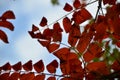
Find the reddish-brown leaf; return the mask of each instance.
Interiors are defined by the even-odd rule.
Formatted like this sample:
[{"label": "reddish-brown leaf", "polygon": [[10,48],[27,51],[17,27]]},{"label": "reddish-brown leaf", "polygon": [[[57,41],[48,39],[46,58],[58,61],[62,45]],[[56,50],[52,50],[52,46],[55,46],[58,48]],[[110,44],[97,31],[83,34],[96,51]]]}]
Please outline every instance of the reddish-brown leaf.
[{"label": "reddish-brown leaf", "polygon": [[32,38],[36,38],[41,39],[43,38],[42,34],[40,32],[35,34],[33,31],[28,31],[28,32]]},{"label": "reddish-brown leaf", "polygon": [[51,43],[53,44],[49,44],[47,47],[47,48],[50,53],[53,52],[58,49],[60,45],[55,43]]},{"label": "reddish-brown leaf", "polygon": [[6,33],[1,30],[0,31],[0,40],[4,41],[6,43],[10,43],[8,42],[8,38],[6,34]]},{"label": "reddish-brown leaf", "polygon": [[12,68],[16,71],[18,71],[22,69],[22,63],[20,62],[17,63],[12,66]]},{"label": "reddish-brown leaf", "polygon": [[103,0],[104,5],[107,4],[114,5],[116,2],[116,0]]},{"label": "reddish-brown leaf", "polygon": [[14,29],[14,27],[12,23],[7,21],[0,21],[0,27],[3,27],[11,30],[12,32]]},{"label": "reddish-brown leaf", "polygon": [[9,73],[5,73],[0,75],[0,80],[8,80],[9,76]]},{"label": "reddish-brown leaf", "polygon": [[78,38],[73,37],[72,34],[69,34],[68,37],[68,42],[71,46],[75,46],[78,40]]},{"label": "reddish-brown leaf", "polygon": [[20,73],[12,73],[9,77],[9,79],[7,80],[18,80],[20,76]]},{"label": "reddish-brown leaf", "polygon": [[81,5],[80,0],[74,0],[73,5],[76,9],[80,8]]},{"label": "reddish-brown leaf", "polygon": [[35,70],[39,73],[44,71],[44,64],[42,60],[39,61],[33,65]]},{"label": "reddish-brown leaf", "polygon": [[45,80],[45,75],[43,74],[41,75],[36,75],[33,80]]},{"label": "reddish-brown leaf", "polygon": [[61,28],[59,23],[58,22],[54,24],[53,27],[54,32],[63,32],[62,28]]},{"label": "reddish-brown leaf", "polygon": [[63,20],[63,26],[66,33],[68,33],[70,30],[71,26],[71,22],[69,18],[67,17],[66,16]]},{"label": "reddish-brown leaf", "polygon": [[10,70],[11,70],[11,66],[9,62],[8,62],[0,68],[2,68],[2,70],[7,70],[5,71]]},{"label": "reddish-brown leaf", "polygon": [[85,61],[88,62],[97,57],[100,57],[102,54],[102,49],[99,45],[95,43],[91,43],[88,49],[83,56]]},{"label": "reddish-brown leaf", "polygon": [[114,62],[111,67],[112,67],[112,69],[116,71],[120,71],[120,65],[118,61],[114,61]]},{"label": "reddish-brown leaf", "polygon": [[95,72],[99,74],[105,75],[109,74],[108,68],[107,67],[105,63],[106,62],[91,62],[93,63],[89,63],[86,68],[91,72]]},{"label": "reddish-brown leaf", "polygon": [[35,76],[34,73],[30,72],[31,73],[23,74],[20,76],[20,80],[33,80]]},{"label": "reddish-brown leaf", "polygon": [[56,77],[50,77],[48,78],[46,79],[48,80],[56,80]]},{"label": "reddish-brown leaf", "polygon": [[73,10],[72,6],[70,4],[66,3],[63,9],[68,12],[69,12]]},{"label": "reddish-brown leaf", "polygon": [[44,17],[43,17],[40,23],[40,26],[43,27],[47,25],[47,19]]},{"label": "reddish-brown leaf", "polygon": [[57,72],[56,71],[56,68],[58,68],[58,64],[57,60],[53,60],[53,61],[46,66],[46,67],[48,71],[48,72],[53,73]]},{"label": "reddish-brown leaf", "polygon": [[51,38],[53,34],[53,30],[48,28],[46,28],[43,33],[43,37],[48,40],[51,40]]},{"label": "reddish-brown leaf", "polygon": [[62,33],[60,32],[53,32],[53,36],[52,34],[53,40],[55,42],[59,42],[57,41],[61,42],[62,38]]},{"label": "reddish-brown leaf", "polygon": [[34,32],[39,30],[39,28],[33,24],[32,27],[32,31]]},{"label": "reddish-brown leaf", "polygon": [[67,60],[68,56],[68,52],[69,54],[70,52],[69,48],[64,47],[54,52],[53,54],[61,60]]},{"label": "reddish-brown leaf", "polygon": [[13,11],[9,10],[4,13],[3,14],[1,17],[3,19],[15,19],[15,15],[14,15]]},{"label": "reddish-brown leaf", "polygon": [[23,65],[23,69],[27,71],[31,71],[33,67],[32,66],[32,60],[30,60]]},{"label": "reddish-brown leaf", "polygon": [[38,40],[38,41],[43,47],[47,47],[50,43],[50,41],[48,40]]}]

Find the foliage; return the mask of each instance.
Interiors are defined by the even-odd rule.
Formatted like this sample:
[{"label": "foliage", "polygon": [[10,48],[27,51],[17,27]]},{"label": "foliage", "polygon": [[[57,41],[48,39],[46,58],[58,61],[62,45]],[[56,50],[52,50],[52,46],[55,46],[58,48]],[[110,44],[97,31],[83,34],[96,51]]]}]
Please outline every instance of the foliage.
[{"label": "foliage", "polygon": [[[6,64],[0,67],[0,80],[15,80],[19,78],[21,80],[44,80],[46,75],[48,75],[47,80],[81,80],[85,79],[86,80],[108,80],[106,79],[112,80],[116,78],[120,79],[120,28],[120,3],[117,3],[117,0],[96,0],[92,2],[87,3],[83,3],[78,0],[74,0],[73,5],[66,3],[63,9],[67,12],[68,12],[68,14],[58,20],[54,23],[52,29],[49,25],[46,17],[41,18],[40,27],[34,25],[33,23],[32,28],[32,29],[29,33],[33,39],[37,39],[37,41],[51,53],[59,59],[59,61],[55,60],[54,60],[45,66],[43,61],[41,60],[34,64],[33,65],[31,60],[24,64],[23,65],[20,61],[14,65],[9,64],[11,63],[6,63]],[[98,9],[96,13],[95,19],[93,18],[91,14],[85,7],[95,2],[98,2]],[[63,37],[63,32],[67,33],[68,44],[63,43],[62,39]],[[56,74],[57,68],[60,68],[62,74]],[[103,12],[103,6],[104,4],[106,6],[105,11],[106,9],[106,13]],[[87,21],[88,22],[85,26],[81,26],[82,22],[83,23]],[[62,25],[63,23],[62,27],[59,22],[60,19],[62,19]],[[49,73],[44,73],[45,67]],[[40,28],[44,28],[42,27],[46,28],[42,31],[41,32]],[[84,28],[82,32],[81,27],[85,27]],[[69,14],[72,14],[72,16],[68,17]]]}]

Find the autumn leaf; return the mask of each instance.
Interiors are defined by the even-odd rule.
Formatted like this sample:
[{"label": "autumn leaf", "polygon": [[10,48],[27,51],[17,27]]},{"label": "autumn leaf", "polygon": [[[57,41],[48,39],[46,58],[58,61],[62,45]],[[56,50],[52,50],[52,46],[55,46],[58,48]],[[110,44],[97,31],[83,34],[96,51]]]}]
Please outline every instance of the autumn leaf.
[{"label": "autumn leaf", "polygon": [[12,68],[16,71],[18,71],[22,69],[22,63],[20,62],[17,63],[12,66]]},{"label": "autumn leaf", "polygon": [[48,40],[40,40],[39,38],[38,42],[44,47],[47,47],[50,43],[50,41]]},{"label": "autumn leaf", "polygon": [[32,27],[32,31],[34,32],[39,30],[39,28],[33,24]]},{"label": "autumn leaf", "polygon": [[80,0],[74,0],[73,5],[76,9],[80,8],[81,5]]},{"label": "autumn leaf", "polygon": [[58,22],[54,24],[53,27],[53,31],[56,32],[63,32],[62,28],[61,28],[59,23]]},{"label": "autumn leaf", "polygon": [[0,31],[0,40],[4,41],[6,43],[10,43],[8,42],[8,38],[6,34],[6,33],[1,30]]},{"label": "autumn leaf", "polygon": [[8,21],[0,21],[0,27],[3,27],[8,29],[12,31],[14,30],[14,28],[13,24]]},{"label": "autumn leaf", "polygon": [[56,68],[58,68],[58,64],[57,60],[53,60],[53,61],[46,66],[46,67],[48,71],[48,72],[53,73],[57,72],[56,71]]},{"label": "autumn leaf", "polygon": [[39,73],[44,71],[44,64],[42,60],[41,60],[37,62],[33,65],[35,70]]},{"label": "autumn leaf", "polygon": [[34,73],[30,72],[31,73],[23,74],[20,76],[20,80],[33,80],[35,76]]},{"label": "autumn leaf", "polygon": [[51,43],[53,44],[50,44],[46,47],[50,53],[53,52],[58,49],[60,45],[55,43]]},{"label": "autumn leaf", "polygon": [[20,73],[15,73],[17,72],[13,73],[9,76],[8,80],[18,80],[20,76]]},{"label": "autumn leaf", "polygon": [[63,9],[68,12],[72,11],[73,8],[72,7],[70,4],[66,3]]},{"label": "autumn leaf", "polygon": [[43,74],[41,75],[36,75],[33,80],[44,80],[45,79],[45,75]]},{"label": "autumn leaf", "polygon": [[42,27],[46,26],[47,24],[47,19],[44,17],[43,17],[39,25]]},{"label": "autumn leaf", "polygon": [[9,62],[7,63],[1,67],[2,69],[3,70],[8,71],[6,70],[11,70],[11,66]]},{"label": "autumn leaf", "polygon": [[27,71],[31,71],[32,69],[32,60],[30,60],[23,65],[23,69]]},{"label": "autumn leaf", "polygon": [[66,33],[68,33],[70,30],[71,26],[71,22],[69,18],[67,17],[66,16],[63,20],[63,26]]},{"label": "autumn leaf", "polygon": [[47,80],[56,80],[56,78],[54,77],[48,77]]},{"label": "autumn leaf", "polygon": [[103,0],[104,6],[106,4],[115,5],[116,1],[117,0]]},{"label": "autumn leaf", "polygon": [[13,11],[9,10],[5,12],[5,14],[4,12],[0,18],[1,19],[15,19],[15,15],[14,15]]},{"label": "autumn leaf", "polygon": [[0,75],[0,80],[8,80],[9,76],[9,73],[4,73]]}]

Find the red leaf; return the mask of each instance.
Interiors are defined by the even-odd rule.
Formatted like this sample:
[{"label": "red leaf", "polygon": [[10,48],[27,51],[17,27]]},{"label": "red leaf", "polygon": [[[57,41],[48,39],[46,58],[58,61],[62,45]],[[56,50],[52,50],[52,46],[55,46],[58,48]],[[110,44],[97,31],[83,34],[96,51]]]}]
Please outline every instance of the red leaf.
[{"label": "red leaf", "polygon": [[63,31],[62,28],[61,28],[59,23],[58,22],[54,24],[53,27],[54,32],[62,32]]},{"label": "red leaf", "polygon": [[33,80],[35,76],[34,77],[34,73],[30,72],[31,73],[23,74],[20,76],[20,80]]},{"label": "red leaf", "polygon": [[40,26],[43,27],[47,25],[47,19],[44,17],[43,17],[40,23]]},{"label": "red leaf", "polygon": [[73,5],[76,9],[80,8],[81,5],[80,0],[74,0]]},{"label": "red leaf", "polygon": [[8,80],[9,76],[9,73],[5,73],[0,75],[0,80]]},{"label": "red leaf", "polygon": [[120,70],[120,65],[118,61],[114,61],[114,62],[111,67],[112,67],[113,70],[118,71]]},{"label": "red leaf", "polygon": [[54,77],[50,77],[46,80],[56,80],[56,78]]},{"label": "red leaf", "polygon": [[6,64],[2,66],[2,70],[11,70],[11,66],[9,62],[7,63]]},{"label": "red leaf", "polygon": [[45,75],[41,74],[43,75],[39,75],[35,76],[33,80],[45,80]]},{"label": "red leaf", "polygon": [[52,34],[53,40],[55,42],[59,42],[57,41],[61,42],[62,38],[62,33],[58,32],[53,32],[53,36]]},{"label": "red leaf", "polygon": [[51,40],[51,38],[53,34],[53,30],[48,28],[46,28],[43,33],[43,37],[48,40]]},{"label": "red leaf", "polygon": [[42,60],[39,61],[33,65],[35,70],[39,73],[44,71],[44,64]]},{"label": "red leaf", "polygon": [[87,68],[90,72],[94,72],[105,75],[109,74],[109,71],[105,63],[106,62],[91,62],[93,63],[89,63],[87,66]]},{"label": "red leaf", "polygon": [[67,3],[66,3],[63,9],[68,12],[69,12],[73,9],[71,5]]},{"label": "red leaf", "polygon": [[75,46],[78,40],[78,38],[73,37],[72,34],[69,34],[68,38],[68,42],[71,46]]},{"label": "red leaf", "polygon": [[50,41],[48,40],[38,40],[38,41],[43,47],[47,47],[50,43]]},{"label": "red leaf", "polygon": [[76,11],[73,15],[73,20],[74,20],[76,24],[80,24],[89,19],[92,18],[91,14],[88,12],[89,11],[84,8],[83,8],[77,12]]},{"label": "red leaf", "polygon": [[91,43],[88,49],[84,54],[83,56],[85,61],[88,62],[97,57],[100,57],[102,54],[102,48],[98,45],[95,43]]},{"label": "red leaf", "polygon": [[64,48],[66,47],[62,48],[54,52],[53,54],[61,60],[67,60],[67,56],[69,52],[70,54],[70,52],[69,48]]},{"label": "red leaf", "polygon": [[48,72],[53,73],[57,72],[56,71],[56,68],[58,68],[58,64],[57,60],[53,60],[53,61],[46,66],[46,67],[48,71]]},{"label": "red leaf", "polygon": [[33,24],[32,27],[32,31],[34,32],[39,30],[39,28]]},{"label": "red leaf", "polygon": [[23,69],[27,71],[31,71],[32,69],[32,60],[29,60],[28,62],[23,65]]},{"label": "red leaf", "polygon": [[67,17],[66,16],[63,20],[63,26],[65,30],[65,31],[67,34],[70,30],[71,26],[71,22],[69,18]]},{"label": "red leaf", "polygon": [[8,80],[18,80],[20,76],[20,73],[12,73],[9,78]]},{"label": "red leaf", "polygon": [[0,31],[0,40],[4,41],[6,43],[10,43],[8,42],[8,38],[6,34],[6,33],[1,30]]},{"label": "red leaf", "polygon": [[32,38],[36,38],[41,39],[43,38],[42,34],[40,32],[35,34],[33,31],[28,31],[28,32]]},{"label": "red leaf", "polygon": [[3,14],[1,17],[3,19],[15,19],[15,15],[14,15],[13,11],[9,11],[11,10],[7,11],[4,13]]},{"label": "red leaf", "polygon": [[12,32],[14,29],[14,28],[13,24],[7,21],[0,21],[0,27],[3,27],[11,30]]},{"label": "red leaf", "polygon": [[50,53],[53,52],[58,49],[60,45],[55,43],[51,43],[53,44],[49,44],[47,47],[47,48]]},{"label": "red leaf", "polygon": [[12,66],[12,68],[16,71],[18,71],[22,69],[22,63],[20,62],[17,63]]},{"label": "red leaf", "polygon": [[104,6],[106,4],[115,5],[116,1],[117,0],[103,0]]}]

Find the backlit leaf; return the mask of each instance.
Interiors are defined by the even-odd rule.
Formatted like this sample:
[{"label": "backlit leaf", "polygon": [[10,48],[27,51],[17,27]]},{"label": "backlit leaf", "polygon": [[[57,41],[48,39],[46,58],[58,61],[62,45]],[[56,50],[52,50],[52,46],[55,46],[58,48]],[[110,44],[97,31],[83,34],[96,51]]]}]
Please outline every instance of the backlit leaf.
[{"label": "backlit leaf", "polygon": [[59,48],[60,45],[55,43],[51,43],[53,44],[49,44],[47,47],[47,48],[50,53],[54,51]]},{"label": "backlit leaf", "polygon": [[11,70],[11,66],[9,62],[7,63],[6,64],[2,66],[2,70]]},{"label": "backlit leaf", "polygon": [[28,32],[32,38],[39,38],[39,39],[43,38],[42,34],[40,32],[35,34],[33,31],[28,31]]},{"label": "backlit leaf", "polygon": [[50,43],[50,41],[48,40],[38,40],[38,41],[43,47],[47,47]]},{"label": "backlit leaf", "polygon": [[35,70],[39,73],[44,71],[44,64],[42,60],[39,61],[33,65]]},{"label": "backlit leaf", "polygon": [[66,3],[63,9],[68,12],[69,12],[73,9],[71,5],[67,3]]},{"label": "backlit leaf", "polygon": [[93,63],[89,63],[86,68],[91,72],[95,72],[100,74],[105,75],[109,74],[108,68],[107,67],[105,63],[106,62],[91,62]]},{"label": "backlit leaf", "polygon": [[34,32],[39,30],[39,28],[33,24],[32,27],[32,31]]},{"label": "backlit leaf", "polygon": [[0,21],[0,27],[3,27],[11,30],[12,32],[14,29],[14,27],[12,23],[7,21]]},{"label": "backlit leaf", "polygon": [[9,79],[7,80],[18,80],[20,76],[20,73],[12,73],[9,77]]},{"label": "backlit leaf", "polygon": [[56,78],[54,77],[51,77],[47,78],[47,80],[56,80]]},{"label": "backlit leaf", "polygon": [[46,67],[48,71],[48,72],[53,73],[57,72],[56,71],[56,68],[58,68],[58,64],[57,60],[53,60],[53,61],[46,66]]},{"label": "backlit leaf", "polygon": [[9,10],[4,13],[3,14],[1,17],[3,18],[1,19],[15,19],[15,15],[14,15],[13,11]]},{"label": "backlit leaf", "polygon": [[54,52],[53,54],[61,60],[67,60],[67,56],[70,51],[69,48],[64,48],[66,47],[62,48]]},{"label": "backlit leaf", "polygon": [[20,76],[20,80],[33,80],[35,76],[34,77],[34,73],[30,72],[31,73],[23,74]]},{"label": "backlit leaf", "polygon": [[4,41],[6,43],[10,43],[8,42],[8,38],[6,34],[6,33],[1,30],[0,31],[0,40]]},{"label": "backlit leaf", "polygon": [[69,18],[67,17],[66,16],[63,20],[63,26],[66,33],[68,33],[70,30],[71,26],[71,22]]},{"label": "backlit leaf", "polygon": [[47,24],[47,19],[44,17],[43,17],[39,25],[42,27],[46,26]]},{"label": "backlit leaf", "polygon": [[58,22],[54,24],[53,27],[54,32],[57,31],[58,32],[62,32],[63,31],[62,28],[61,28],[59,23]]},{"label": "backlit leaf", "polygon": [[36,75],[33,80],[45,80],[45,75],[41,74],[43,75]]},{"label": "backlit leaf", "polygon": [[80,0],[74,0],[73,5],[76,9],[80,8],[81,5]]},{"label": "backlit leaf", "polygon": [[120,63],[118,61],[114,61],[114,63],[112,65],[112,69],[116,71],[119,71],[120,69]]},{"label": "backlit leaf", "polygon": [[12,66],[12,68],[16,71],[18,71],[22,69],[22,63],[20,62],[17,63]]},{"label": "backlit leaf", "polygon": [[9,73],[5,73],[0,75],[0,80],[8,80],[9,76]]},{"label": "backlit leaf", "polygon": [[103,0],[104,5],[107,4],[114,5],[116,2],[116,0]]},{"label": "backlit leaf", "polygon": [[23,69],[27,71],[31,71],[32,69],[32,60],[30,60],[23,65]]}]

